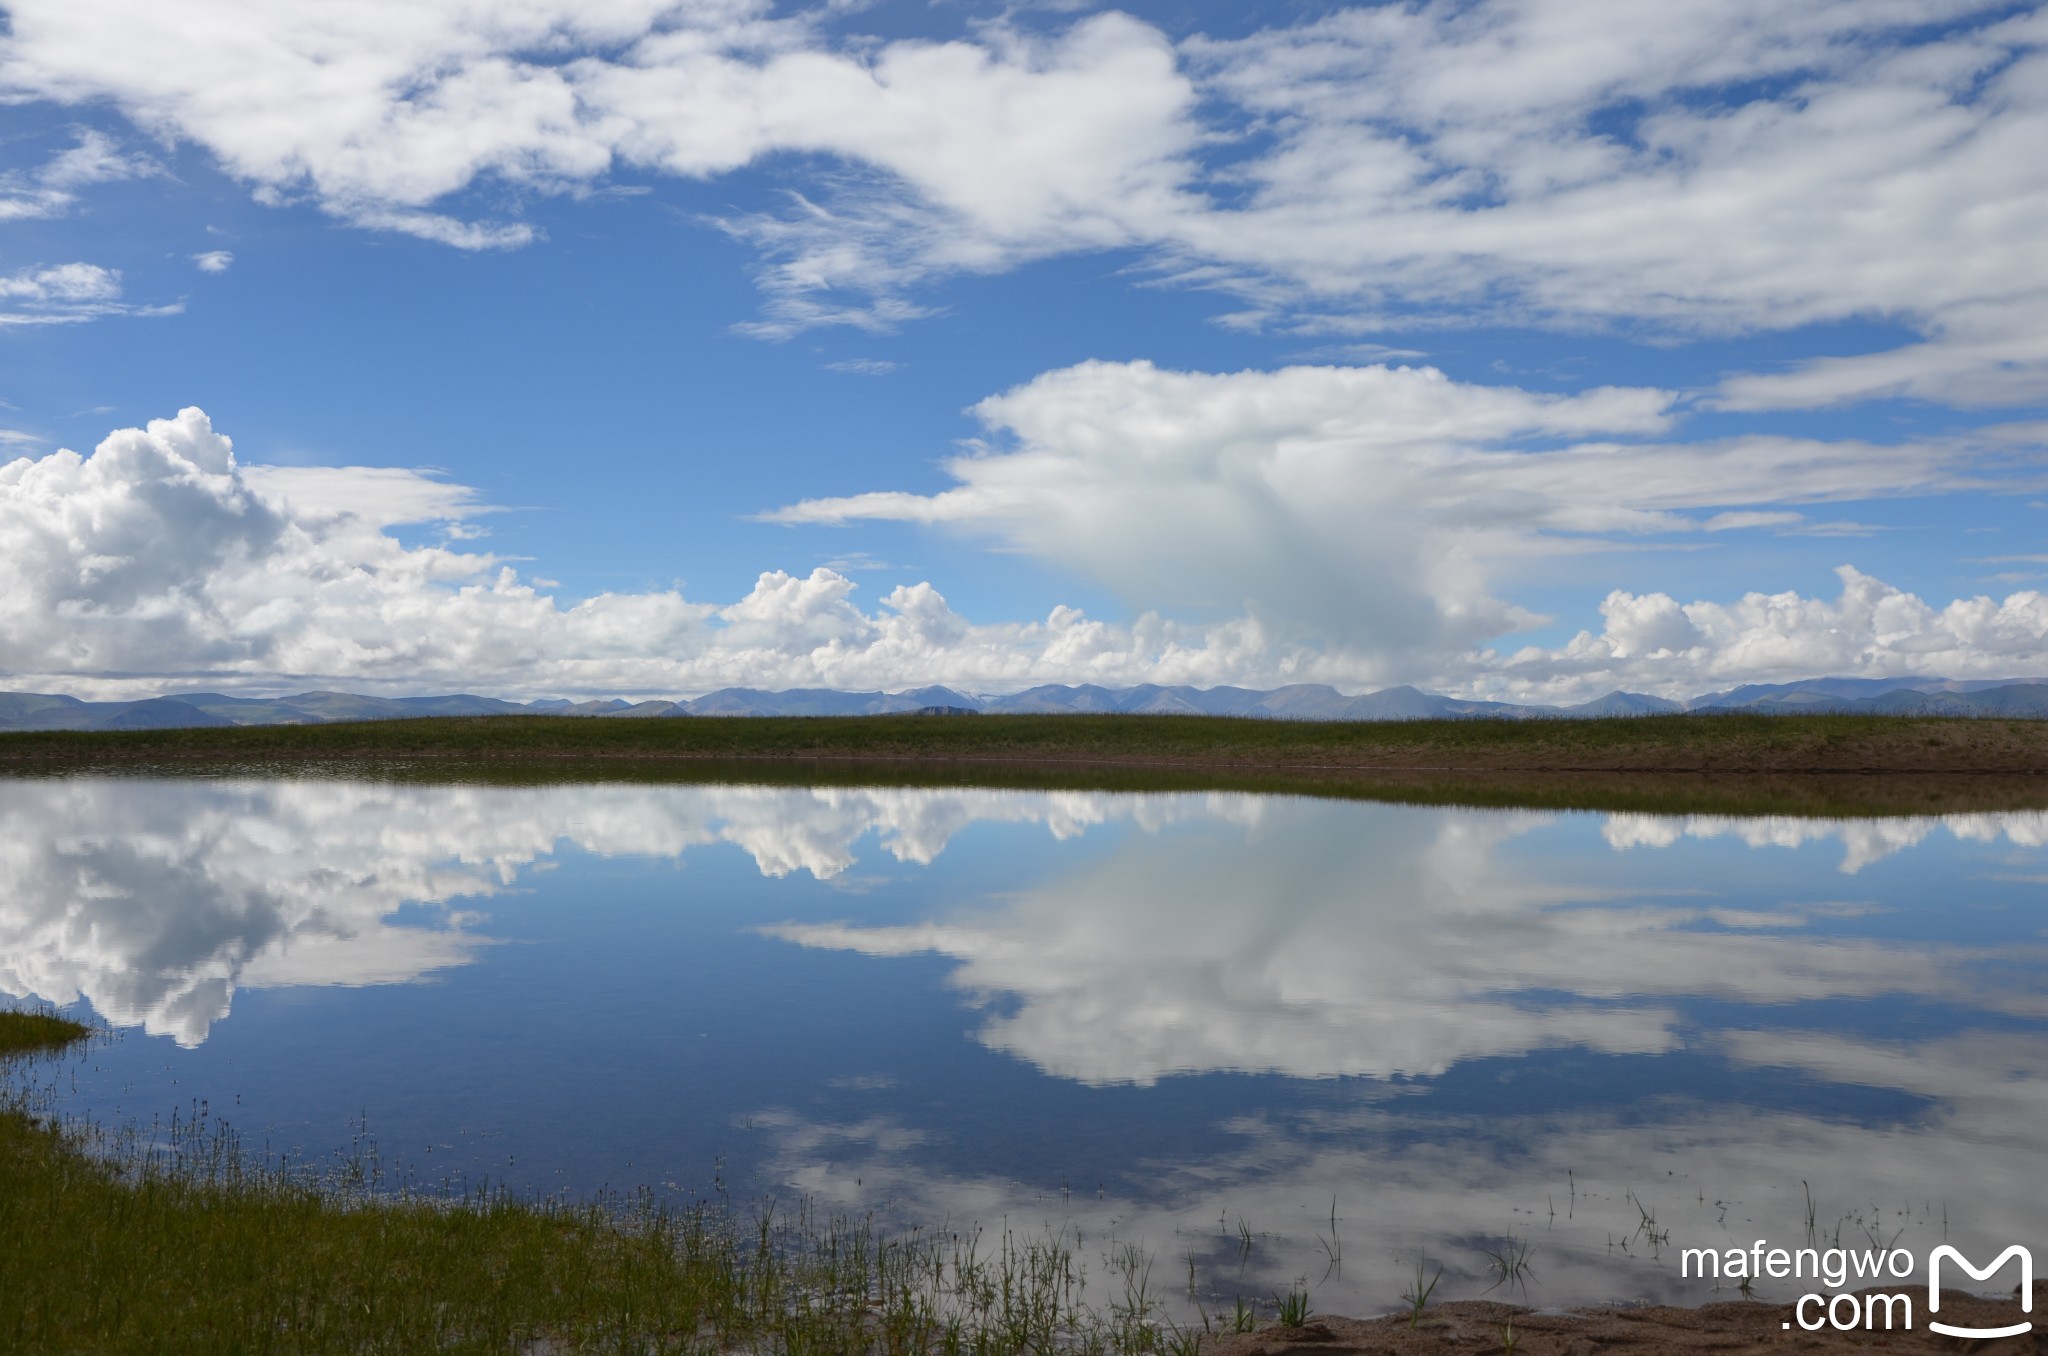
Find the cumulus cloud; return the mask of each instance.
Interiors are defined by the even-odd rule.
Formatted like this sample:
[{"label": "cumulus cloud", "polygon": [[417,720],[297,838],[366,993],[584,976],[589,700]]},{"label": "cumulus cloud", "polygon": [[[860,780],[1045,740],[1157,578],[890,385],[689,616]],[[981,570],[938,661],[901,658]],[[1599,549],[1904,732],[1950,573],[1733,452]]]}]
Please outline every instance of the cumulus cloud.
[{"label": "cumulus cloud", "polygon": [[1793,593],[1748,593],[1737,601],[1680,603],[1664,593],[1637,595],[1616,589],[1601,603],[1602,631],[1582,631],[1561,648],[1528,647],[1487,668],[1479,687],[1498,693],[1625,688],[1674,696],[1696,695],[1706,688],[1832,674],[1891,677],[1933,674],[1963,678],[2011,677],[2048,671],[2048,597],[2037,590],[2018,591],[2001,600],[1981,595],[1938,606],[1844,565],[1841,594],[1831,600]]},{"label": "cumulus cloud", "polygon": [[224,273],[232,266],[234,259],[232,252],[224,250],[214,250],[193,254],[192,262],[203,272],[214,274]]},{"label": "cumulus cloud", "polygon": [[2048,136],[2047,15],[1994,0],[1955,0],[1930,31],[1926,6],[1885,0],[1688,0],[1637,9],[1525,0],[1359,7],[1233,39],[1181,41],[1120,13],[981,27],[952,42],[843,36],[822,10],[777,16],[765,0],[675,6],[663,0],[529,0],[515,7],[381,0],[320,14],[207,0],[167,13],[135,0],[22,0],[0,50],[0,84],[19,98],[112,102],[155,135],[199,143],[268,201],[305,197],[347,220],[472,248],[515,247],[536,238],[531,224],[465,216],[463,193],[482,182],[533,192],[585,191],[620,166],[702,180],[778,157],[793,186],[786,208],[718,222],[758,248],[769,335],[827,322],[882,328],[925,312],[910,293],[933,273],[996,270],[1051,253],[1132,246],[1168,275],[1246,297],[1240,321],[1338,333],[1471,319],[1723,334],[1880,316],[1919,330],[1921,343],[1732,377],[1720,398],[1742,408],[1835,403],[1891,394],[1986,405],[2037,399],[2048,377],[2041,322],[2048,282],[2035,241],[2048,170],[2031,150]]},{"label": "cumulus cloud", "polygon": [[202,411],[111,434],[90,457],[65,450],[0,466],[0,666],[12,683],[114,695],[157,688],[167,679],[229,683],[305,677],[415,690],[422,686],[481,688],[513,694],[614,691],[685,694],[731,685],[872,687],[943,681],[990,689],[1085,676],[1126,683],[1163,673],[1196,677],[1233,671],[1263,649],[1258,625],[1248,620],[1205,628],[1147,618],[1132,626],[1106,625],[1059,606],[1044,621],[976,625],[955,613],[929,582],[894,587],[871,614],[853,603],[854,583],[826,568],[801,577],[770,570],[745,597],[726,605],[688,601],[678,591],[601,595],[566,606],[493,556],[446,545],[406,547],[384,529],[400,523],[449,520],[482,511],[469,490],[396,468],[243,468]]},{"label": "cumulus cloud", "polygon": [[[1562,396],[1456,382],[1429,367],[1307,367],[1222,374],[1170,372],[1146,363],[1089,363],[1049,373],[974,407],[989,438],[946,466],[959,485],[929,496],[886,491],[794,504],[766,516],[790,524],[881,519],[955,526],[1085,574],[1143,608],[1167,601],[1213,616],[1249,615],[1263,645],[1294,656],[1263,671],[1336,681],[1467,681],[1497,666],[1474,648],[1536,620],[1494,591],[1493,577],[1534,556],[1661,534],[1820,527],[1784,504],[1813,505],[2034,483],[2001,437],[1889,445],[1762,436],[1678,443],[1657,438],[1672,425],[1674,396],[1652,389],[1603,388]],[[1678,655],[1661,674],[1626,674],[1660,692],[1728,674],[1911,673],[1937,661],[1894,625],[1896,606],[1859,646],[1827,605],[1764,608],[1805,653],[1768,654],[1750,621],[1700,624],[1670,601],[1616,595],[1607,603],[1614,643],[1519,654],[1509,670],[1532,676],[1522,695],[1550,698],[1600,682],[1590,656]],[[2015,595],[1999,619],[1972,626],[1938,656],[1972,672],[2039,660],[2045,644],[2031,595]]]},{"label": "cumulus cloud", "polygon": [[[116,697],[183,683],[346,682],[369,690],[478,689],[513,695],[576,693],[694,694],[725,686],[899,688],[934,682],[998,692],[1045,682],[1244,684],[1327,682],[1354,690],[1400,680],[1546,700],[1594,693],[1618,684],[1689,695],[1707,685],[1825,673],[1989,675],[2048,670],[2048,605],[2034,592],[1934,606],[1849,569],[1838,602],[1783,595],[1681,605],[1663,594],[1610,596],[1603,632],[1504,658],[1480,645],[1530,619],[1488,584],[1500,562],[1647,533],[1737,530],[1724,506],[1968,487],[1998,474],[1965,445],[1876,446],[1751,440],[1684,446],[1572,441],[1586,431],[1661,429],[1668,398],[1658,391],[1602,390],[1565,397],[1457,385],[1426,369],[1307,369],[1219,377],[1092,363],[1048,376],[983,405],[982,416],[1015,445],[958,459],[959,487],[930,497],[886,493],[798,504],[774,516],[811,523],[876,516],[955,525],[1090,571],[1139,602],[1134,621],[1111,624],[1060,604],[1039,620],[971,621],[928,582],[896,584],[869,610],[840,571],[766,572],[735,602],[691,601],[675,589],[565,601],[487,551],[460,546],[490,509],[467,487],[404,468],[243,466],[201,410],[110,434],[89,457],[65,449],[0,465],[0,668],[10,684]],[[408,547],[389,528],[440,524],[442,543]]]}]

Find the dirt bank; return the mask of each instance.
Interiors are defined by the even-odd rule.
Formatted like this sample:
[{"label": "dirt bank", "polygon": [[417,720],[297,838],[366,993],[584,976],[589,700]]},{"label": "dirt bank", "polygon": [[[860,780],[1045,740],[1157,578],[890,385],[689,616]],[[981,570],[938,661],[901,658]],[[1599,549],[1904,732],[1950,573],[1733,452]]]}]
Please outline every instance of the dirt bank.
[{"label": "dirt bank", "polygon": [[1203,1342],[1204,1356],[1448,1356],[1473,1352],[1506,1356],[1508,1327],[1512,1323],[1513,1356],[1648,1356],[1654,1353],[1712,1353],[1716,1356],[1742,1356],[1746,1353],[1822,1353],[1881,1350],[1901,1356],[1924,1352],[1955,1356],[2039,1356],[2048,1350],[2048,1305],[2048,1280],[2036,1284],[2034,1313],[2023,1313],[2016,1298],[1996,1301],[1945,1290],[1938,1318],[1948,1324],[1989,1329],[2037,1319],[2031,1335],[1990,1340],[1954,1338],[1928,1331],[1924,1290],[1912,1290],[1914,1328],[1896,1331],[1808,1332],[1798,1328],[1791,1304],[1735,1302],[1688,1308],[1654,1306],[1543,1313],[1494,1302],[1454,1302],[1431,1307],[1419,1325],[1411,1327],[1405,1315],[1372,1320],[1314,1317],[1302,1328],[1271,1327]]}]

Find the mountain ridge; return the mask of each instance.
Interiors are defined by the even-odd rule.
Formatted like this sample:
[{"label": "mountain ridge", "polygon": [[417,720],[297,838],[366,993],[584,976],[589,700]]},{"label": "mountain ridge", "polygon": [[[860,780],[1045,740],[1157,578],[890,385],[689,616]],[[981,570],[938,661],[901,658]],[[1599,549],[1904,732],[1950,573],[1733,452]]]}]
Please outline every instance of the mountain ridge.
[{"label": "mountain ridge", "polygon": [[1758,714],[1837,713],[2048,718],[2048,678],[1969,680],[1934,678],[1866,679],[1827,677],[1778,684],[1750,684],[1681,701],[1619,690],[1573,705],[1532,705],[1448,697],[1404,685],[1347,695],[1326,684],[1292,684],[1269,690],[1148,684],[1113,689],[1093,684],[1045,684],[1010,694],[967,694],[938,684],[889,692],[810,688],[788,689],[726,688],[686,700],[544,699],[523,703],[465,693],[390,698],[324,690],[273,697],[239,697],[213,692],[175,692],[129,701],[93,702],[62,694],[0,691],[0,731],[148,729],[327,723],[440,716],[559,715],[599,719],[633,719],[910,714],[1199,714],[1275,720],[1388,721],[1435,719],[1613,719],[1655,714],[1735,712]]}]

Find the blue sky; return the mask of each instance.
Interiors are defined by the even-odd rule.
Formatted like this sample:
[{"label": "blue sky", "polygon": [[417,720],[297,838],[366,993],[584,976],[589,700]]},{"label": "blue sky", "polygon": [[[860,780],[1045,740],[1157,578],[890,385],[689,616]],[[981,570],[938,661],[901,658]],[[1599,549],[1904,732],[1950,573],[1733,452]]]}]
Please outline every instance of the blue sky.
[{"label": "blue sky", "polygon": [[728,684],[1007,690],[1041,681],[1416,684],[1476,695],[1559,700],[1622,687],[1671,693],[1827,673],[2007,676],[2048,672],[2043,440],[2048,387],[2048,102],[2048,17],[2015,4],[1749,3],[1150,7],[597,3],[260,5],[198,0],[173,16],[129,0],[27,0],[0,41],[0,430],[0,673],[5,686],[113,696],[191,687],[681,695]]}]

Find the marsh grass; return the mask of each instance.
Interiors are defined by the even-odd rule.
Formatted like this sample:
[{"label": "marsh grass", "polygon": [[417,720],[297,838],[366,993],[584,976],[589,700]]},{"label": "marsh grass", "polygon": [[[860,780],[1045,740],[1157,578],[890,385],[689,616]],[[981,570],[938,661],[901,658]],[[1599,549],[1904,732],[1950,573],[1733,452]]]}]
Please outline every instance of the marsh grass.
[{"label": "marsh grass", "polygon": [[82,1024],[46,1011],[0,1011],[0,1059],[53,1051],[84,1039],[90,1034],[90,1029]]},{"label": "marsh grass", "polygon": [[[739,1209],[720,1199],[678,1206],[645,1192],[582,1203],[526,1199],[494,1187],[457,1195],[389,1187],[367,1142],[321,1168],[253,1154],[228,1127],[204,1114],[115,1131],[39,1120],[34,1095],[10,1078],[0,1105],[0,1350],[47,1352],[743,1352],[774,1356],[993,1356],[1060,1351],[1092,1356],[1139,1356],[1172,1344],[1173,1330],[1156,1317],[1145,1258],[1135,1248],[1111,1255],[1112,1301],[1099,1311],[1086,1302],[1085,1268],[1066,1237],[882,1231],[871,1219],[817,1213],[806,1203]],[[52,1028],[47,1014],[0,1013],[9,1069],[85,1030]]]},{"label": "marsh grass", "polygon": [[1515,1238],[1512,1233],[1504,1236],[1499,1247],[1479,1249],[1495,1279],[1488,1291],[1505,1286],[1520,1291],[1526,1296],[1528,1283],[1537,1277],[1532,1263],[1533,1249],[1527,1241]]}]

